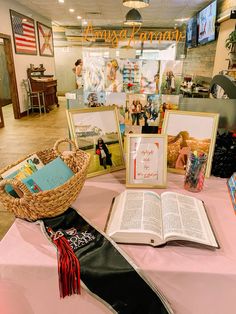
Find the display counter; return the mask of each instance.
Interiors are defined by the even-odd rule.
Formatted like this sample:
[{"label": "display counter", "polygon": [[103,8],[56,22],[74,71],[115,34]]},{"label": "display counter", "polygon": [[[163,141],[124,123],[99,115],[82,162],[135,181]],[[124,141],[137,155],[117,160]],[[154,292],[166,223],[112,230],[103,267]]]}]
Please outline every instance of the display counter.
[{"label": "display counter", "polygon": [[[143,245],[120,245],[138,267],[168,299],[175,313],[180,314],[230,314],[235,312],[236,284],[236,218],[227,189],[226,180],[214,177],[205,180],[205,186],[202,192],[193,194],[183,189],[183,175],[168,173],[168,190],[198,197],[204,201],[211,221],[221,248],[216,250],[212,250],[182,245],[169,245],[157,248]],[[0,244],[0,309],[3,314],[59,314],[72,313],[93,314],[112,313],[93,296],[82,290],[82,294],[60,299],[59,294],[56,249],[43,234],[39,225],[17,219]],[[88,179],[78,198],[73,206],[94,225],[103,231],[112,199],[125,189],[125,171],[118,171],[113,173]],[[155,190],[160,193],[166,190]]]}]

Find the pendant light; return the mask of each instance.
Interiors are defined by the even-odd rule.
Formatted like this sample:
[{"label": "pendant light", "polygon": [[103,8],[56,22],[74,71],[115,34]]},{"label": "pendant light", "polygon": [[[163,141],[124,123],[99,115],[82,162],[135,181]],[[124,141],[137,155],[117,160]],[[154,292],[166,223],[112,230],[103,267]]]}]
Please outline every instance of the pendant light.
[{"label": "pendant light", "polygon": [[142,23],[142,17],[138,10],[134,9],[130,10],[126,15],[126,19],[124,23],[126,25],[134,26],[135,25],[141,25]]},{"label": "pendant light", "polygon": [[123,0],[123,5],[127,7],[134,8],[144,8],[149,6],[149,4],[150,0]]}]

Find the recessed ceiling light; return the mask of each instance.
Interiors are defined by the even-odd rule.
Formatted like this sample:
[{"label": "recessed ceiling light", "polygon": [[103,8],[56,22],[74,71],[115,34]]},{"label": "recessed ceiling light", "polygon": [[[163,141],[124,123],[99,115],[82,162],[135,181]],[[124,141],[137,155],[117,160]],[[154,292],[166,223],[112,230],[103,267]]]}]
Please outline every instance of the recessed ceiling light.
[{"label": "recessed ceiling light", "polygon": [[59,3],[64,3],[64,0],[58,0]]},{"label": "recessed ceiling light", "polygon": [[75,10],[71,8],[70,7],[69,12],[73,13]]},{"label": "recessed ceiling light", "polygon": [[85,20],[83,20],[82,23],[82,25],[87,25],[89,23]]},{"label": "recessed ceiling light", "polygon": [[77,19],[82,19],[82,17],[81,16],[77,16]]}]

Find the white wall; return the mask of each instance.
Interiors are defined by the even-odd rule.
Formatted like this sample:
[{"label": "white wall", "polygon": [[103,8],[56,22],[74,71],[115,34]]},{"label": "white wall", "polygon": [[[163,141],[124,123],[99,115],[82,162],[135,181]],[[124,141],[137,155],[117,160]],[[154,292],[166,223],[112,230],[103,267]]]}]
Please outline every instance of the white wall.
[{"label": "white wall", "polygon": [[[42,63],[46,69],[45,74],[51,74],[55,75],[55,61],[53,57],[45,57],[39,55],[39,48],[38,51],[38,55],[25,55],[15,54],[11,24],[9,8],[17,12],[28,16],[34,19],[36,28],[36,20],[46,25],[51,26],[51,21],[48,20],[39,15],[35,12],[19,4],[13,0],[0,0],[0,33],[6,34],[11,36],[13,53],[16,75],[18,91],[19,98],[20,104],[20,111],[22,112],[26,110],[26,100],[24,91],[22,85],[22,80],[28,77],[26,71],[31,63],[37,66]],[[37,31],[35,28],[36,32],[37,37]],[[38,40],[37,43],[38,46]]]},{"label": "white wall", "polygon": [[59,95],[62,95],[77,88],[76,83],[75,75],[72,70],[77,59],[81,59],[82,57],[82,51],[81,47],[54,47],[55,58],[56,64],[56,75],[58,79],[58,85],[57,87]]},{"label": "white wall", "polygon": [[228,62],[229,55],[228,56],[229,51],[225,47],[225,41],[230,33],[234,30],[236,23],[234,19],[230,19],[220,24],[220,30],[217,43],[215,59],[214,64],[213,72],[213,76],[218,74],[219,72],[223,70],[227,70],[228,68],[229,60]]}]

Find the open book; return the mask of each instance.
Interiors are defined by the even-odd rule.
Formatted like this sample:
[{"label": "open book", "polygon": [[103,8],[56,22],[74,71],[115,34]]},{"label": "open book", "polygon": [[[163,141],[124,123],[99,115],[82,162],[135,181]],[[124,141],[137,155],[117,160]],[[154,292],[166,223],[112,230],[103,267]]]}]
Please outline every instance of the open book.
[{"label": "open book", "polygon": [[154,192],[145,190],[126,190],[115,198],[106,226],[106,233],[115,241],[121,243],[132,243],[149,244],[153,246],[158,246],[166,243],[169,241],[176,241],[178,240],[189,241],[217,248],[219,247],[205,210],[203,202],[197,198],[172,192],[164,192],[160,196]]}]

